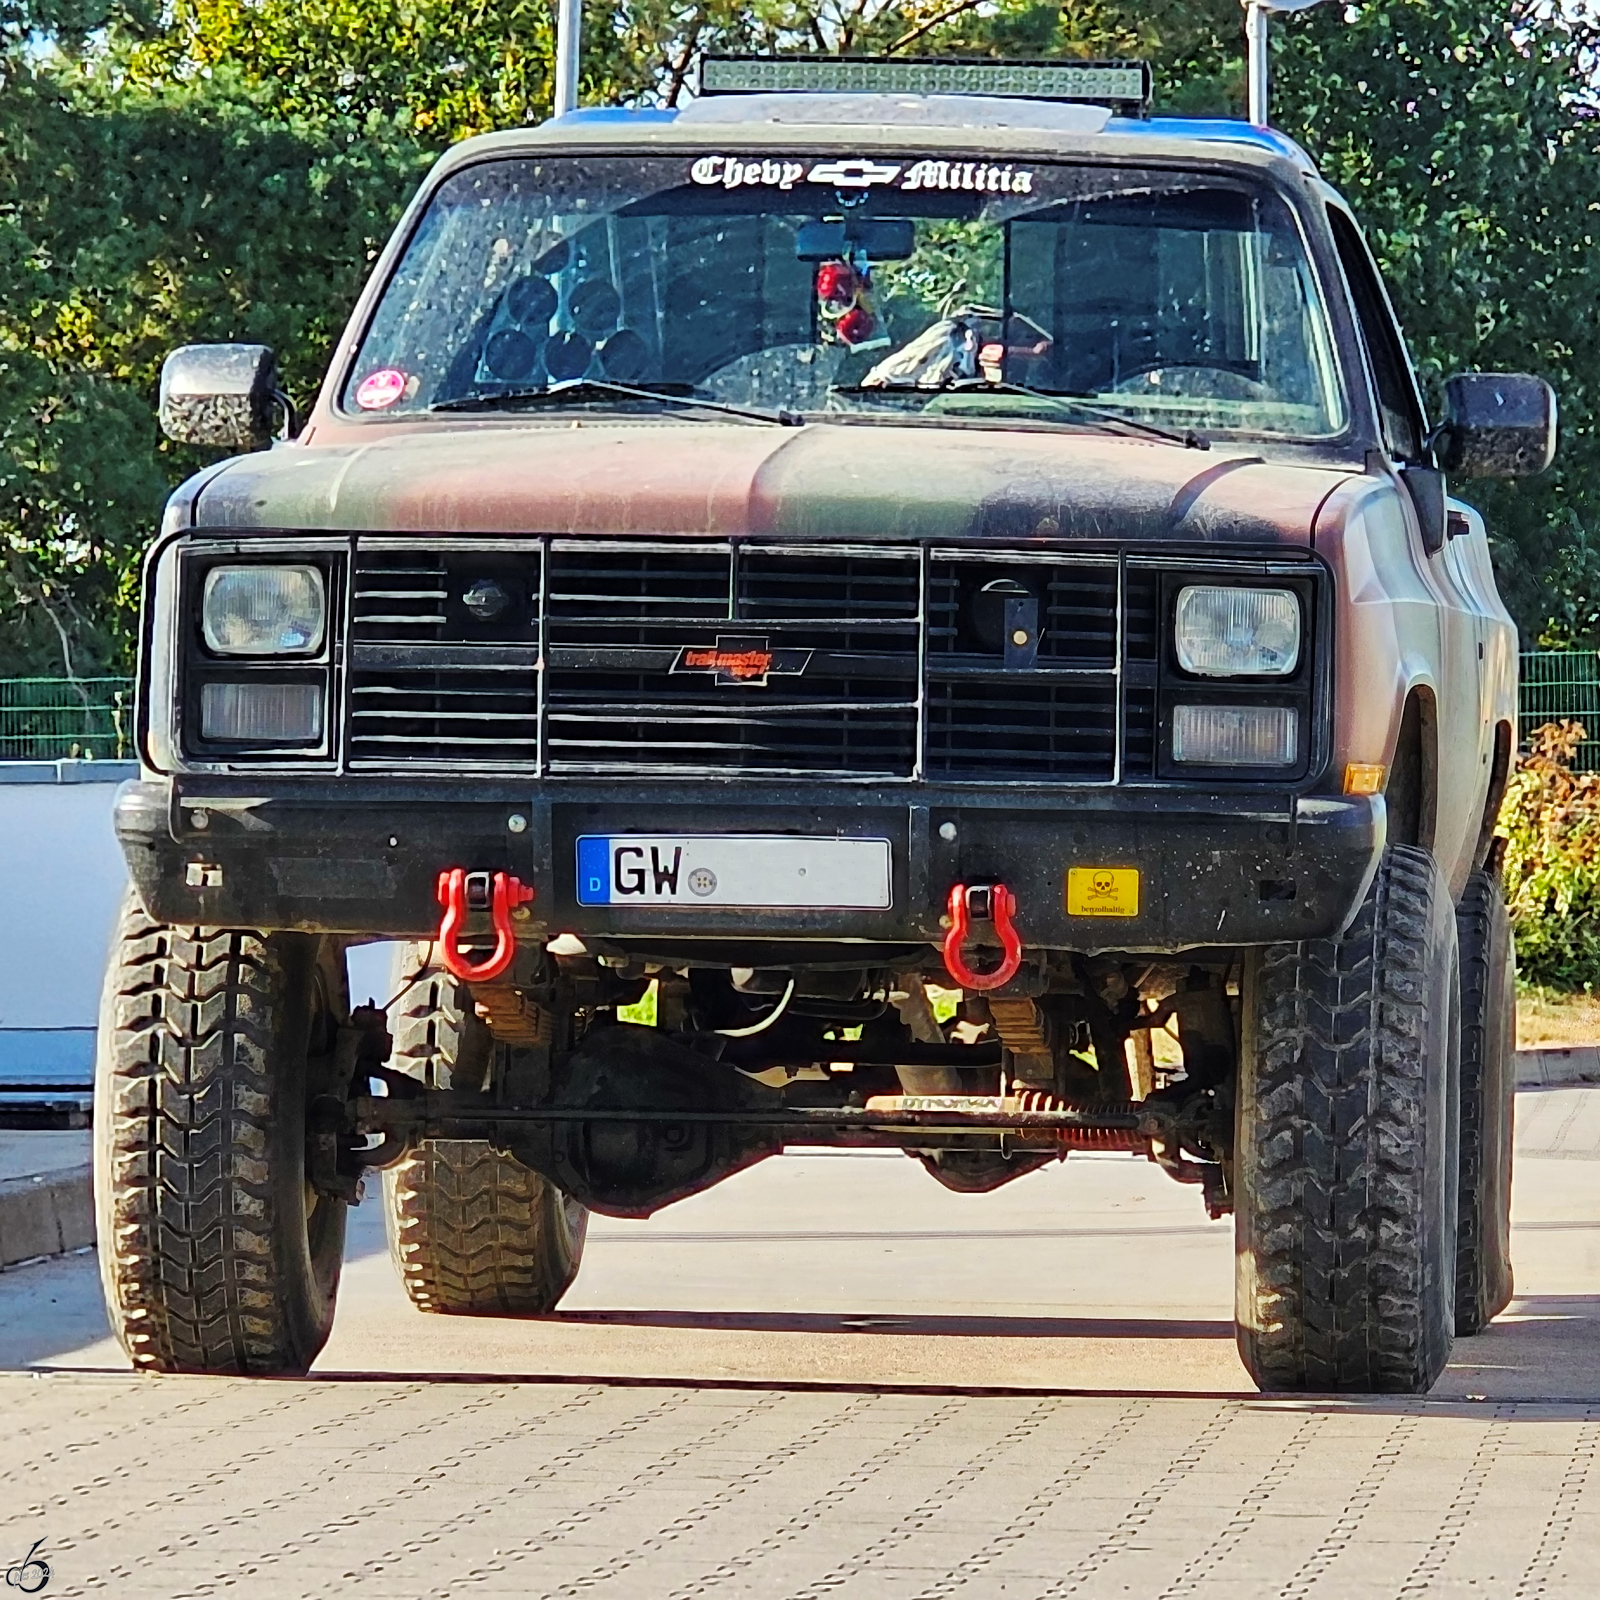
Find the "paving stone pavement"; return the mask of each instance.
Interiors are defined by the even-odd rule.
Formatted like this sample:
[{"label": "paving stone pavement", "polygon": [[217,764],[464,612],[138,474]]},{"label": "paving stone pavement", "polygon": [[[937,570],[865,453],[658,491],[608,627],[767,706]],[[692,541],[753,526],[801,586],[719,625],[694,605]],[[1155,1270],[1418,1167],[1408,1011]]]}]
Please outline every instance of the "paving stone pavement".
[{"label": "paving stone pavement", "polygon": [[1226,1318],[1232,1250],[1227,1228],[1197,1217],[1193,1197],[1139,1163],[1074,1161],[985,1197],[949,1196],[899,1158],[784,1158],[642,1224],[598,1220],[581,1275],[560,1316],[529,1322],[424,1317],[407,1308],[385,1259],[375,1206],[357,1211],[335,1337],[312,1379],[276,1382],[134,1377],[108,1340],[90,1255],[0,1272],[0,1568],[36,1580],[22,1564],[37,1540],[56,1596],[503,1596],[551,1600],[991,1600],[1468,1596],[1532,1600],[1600,1591],[1600,1089],[1567,1089],[1520,1097],[1515,1246],[1520,1297],[1501,1326],[1458,1346],[1458,1360],[1428,1400],[1273,1399],[1248,1393]]},{"label": "paving stone pavement", "polygon": [[687,1600],[702,1596],[819,1600],[832,1596],[1056,1600],[1070,1596],[1269,1597],[1388,1595],[1593,1596],[1600,1545],[1600,1405],[993,1394],[515,1382],[145,1380],[56,1373],[0,1376],[6,1467],[0,1473],[0,1558],[18,1562],[36,1538],[50,1569],[49,1595],[208,1597],[232,1591],[278,1596],[495,1596]]}]

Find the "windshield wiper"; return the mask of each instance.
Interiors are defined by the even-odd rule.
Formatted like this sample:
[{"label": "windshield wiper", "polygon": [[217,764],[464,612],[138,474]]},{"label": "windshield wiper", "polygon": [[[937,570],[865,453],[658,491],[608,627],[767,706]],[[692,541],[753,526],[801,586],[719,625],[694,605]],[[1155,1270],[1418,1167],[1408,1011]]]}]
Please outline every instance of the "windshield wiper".
[{"label": "windshield wiper", "polygon": [[433,412],[524,407],[531,409],[544,405],[572,404],[612,396],[709,410],[770,424],[799,427],[805,420],[799,414],[781,409],[775,412],[747,408],[697,396],[689,389],[675,386],[643,387],[596,379],[576,378],[524,389],[470,393],[434,403],[428,409]]},{"label": "windshield wiper", "polygon": [[954,392],[977,390],[1018,395],[1044,400],[1053,406],[1099,421],[1121,426],[1192,449],[1207,450],[1211,448],[1209,439],[1189,429],[1181,433],[1133,418],[1111,409],[1095,405],[1071,395],[1039,390],[1007,381],[992,383],[985,379],[954,385]]},{"label": "windshield wiper", "polygon": [[831,392],[865,397],[888,396],[922,397],[928,402],[941,395],[984,393],[1016,395],[1043,401],[1053,409],[1068,412],[1084,420],[1131,430],[1191,449],[1206,450],[1211,449],[1210,440],[1190,429],[1181,433],[1133,418],[1067,394],[1035,389],[1007,381],[996,382],[975,378],[960,379],[931,388],[919,389],[910,385],[835,386]]}]

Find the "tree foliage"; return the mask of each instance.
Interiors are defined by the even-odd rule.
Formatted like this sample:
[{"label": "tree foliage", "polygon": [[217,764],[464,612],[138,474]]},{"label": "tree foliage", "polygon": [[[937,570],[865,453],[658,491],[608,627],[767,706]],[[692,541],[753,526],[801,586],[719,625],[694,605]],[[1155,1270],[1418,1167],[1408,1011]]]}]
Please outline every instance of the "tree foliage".
[{"label": "tree foliage", "polygon": [[1281,116],[1312,146],[1324,174],[1352,203],[1384,268],[1426,385],[1437,402],[1443,378],[1458,370],[1533,371],[1550,379],[1559,396],[1562,424],[1557,466],[1544,476],[1515,483],[1457,486],[1486,512],[1495,540],[1499,581],[1529,644],[1600,640],[1600,153],[1600,110],[1593,87],[1600,32],[1580,11],[1515,1],[1508,7],[1485,7],[1476,0],[1390,0],[1342,18],[1334,7],[1305,14],[1287,29],[1278,62]]},{"label": "tree foliage", "polygon": [[[164,490],[196,463],[157,437],[152,404],[160,358],[172,344],[207,338],[259,339],[278,348],[295,393],[310,394],[364,273],[428,159],[459,136],[540,119],[549,105],[553,4],[544,0],[141,0],[0,0],[0,671],[116,668],[127,660],[136,561],[155,524]],[[1496,9],[1463,0],[1375,0],[1343,11],[1330,5],[1276,24],[1277,120],[1309,146],[1368,226],[1428,382],[1470,366],[1542,371],[1558,386],[1565,424],[1557,471],[1521,486],[1470,486],[1496,528],[1502,583],[1527,634],[1562,640],[1600,640],[1600,445],[1595,434],[1600,256],[1593,247],[1600,165],[1591,88],[1595,36],[1574,12],[1517,0]],[[692,90],[695,64],[704,50],[994,55],[1146,55],[1156,64],[1161,105],[1180,112],[1238,115],[1242,104],[1241,11],[1234,0],[619,0],[586,10],[585,97],[594,102],[673,103]]]},{"label": "tree foliage", "polygon": [[137,85],[103,70],[45,68],[14,62],[0,89],[0,554],[0,671],[88,673],[127,662],[137,564],[169,487],[200,462],[158,437],[152,403],[161,358],[173,345],[199,339],[256,339],[280,349],[291,388],[310,393],[368,266],[427,157],[408,130],[374,116],[306,118],[282,114],[263,90],[229,71],[198,81]]},{"label": "tree foliage", "polygon": [[1498,830],[1506,836],[1504,880],[1515,931],[1520,977],[1524,982],[1567,992],[1600,988],[1600,774],[1574,771],[1575,748],[1586,736],[1584,725],[1568,719],[1536,729],[1509,782]]}]

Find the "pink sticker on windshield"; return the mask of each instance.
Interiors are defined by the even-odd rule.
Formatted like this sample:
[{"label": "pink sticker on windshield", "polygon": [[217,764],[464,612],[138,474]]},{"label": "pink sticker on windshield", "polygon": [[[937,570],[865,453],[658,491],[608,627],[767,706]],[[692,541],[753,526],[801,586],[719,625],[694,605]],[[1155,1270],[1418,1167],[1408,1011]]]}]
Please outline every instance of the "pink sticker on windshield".
[{"label": "pink sticker on windshield", "polygon": [[380,410],[390,407],[404,396],[408,382],[407,375],[398,369],[388,368],[375,371],[362,380],[356,392],[355,401],[359,408],[369,410]]}]

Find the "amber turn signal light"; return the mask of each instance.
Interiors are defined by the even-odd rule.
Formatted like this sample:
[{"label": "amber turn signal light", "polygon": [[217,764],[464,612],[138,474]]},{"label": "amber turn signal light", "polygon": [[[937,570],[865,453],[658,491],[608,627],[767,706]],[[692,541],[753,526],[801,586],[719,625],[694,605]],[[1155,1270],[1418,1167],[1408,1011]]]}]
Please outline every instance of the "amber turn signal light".
[{"label": "amber turn signal light", "polygon": [[1345,767],[1344,784],[1344,794],[1368,796],[1382,791],[1387,768],[1381,764],[1350,763]]}]

